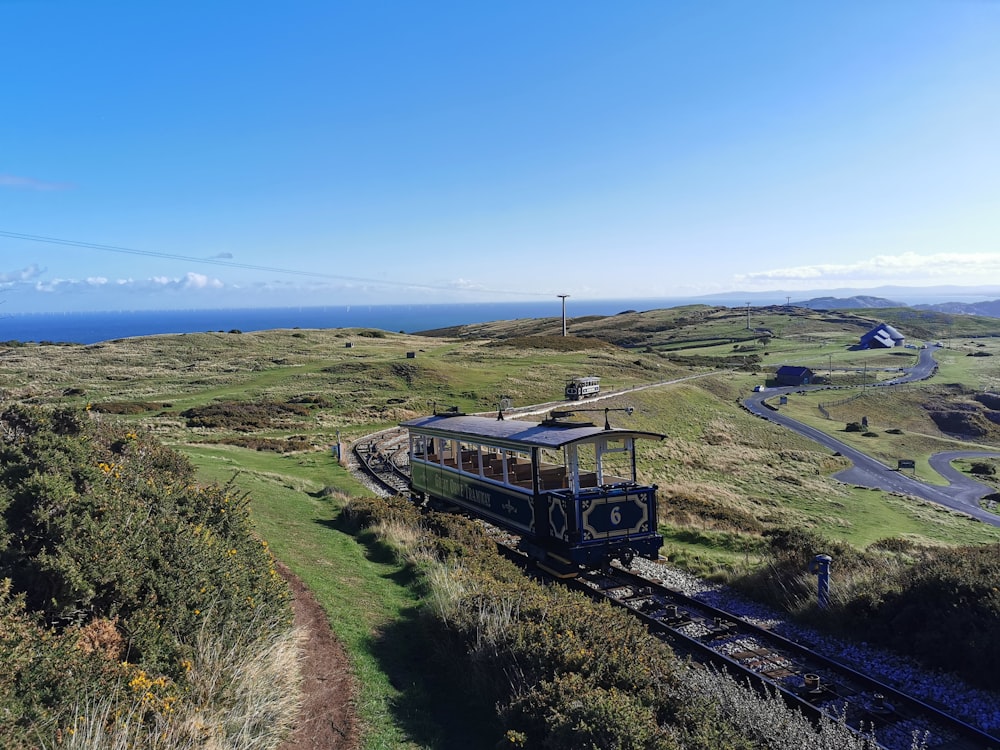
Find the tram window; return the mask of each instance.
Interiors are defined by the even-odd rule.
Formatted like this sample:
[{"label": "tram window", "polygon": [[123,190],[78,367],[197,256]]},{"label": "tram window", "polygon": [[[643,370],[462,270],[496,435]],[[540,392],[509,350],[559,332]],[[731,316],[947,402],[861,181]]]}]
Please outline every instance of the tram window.
[{"label": "tram window", "polygon": [[563,465],[563,454],[561,450],[555,450],[546,448],[540,451],[540,459],[543,463]]},{"label": "tram window", "polygon": [[479,474],[479,446],[475,444],[463,442],[460,445],[461,469],[466,472],[475,474]]},{"label": "tram window", "polygon": [[630,441],[623,439],[605,439],[602,451],[605,453],[615,453],[626,452],[630,450]]},{"label": "tram window", "polygon": [[412,436],[411,451],[411,455],[415,458],[419,458],[423,459],[426,455],[427,451],[426,452],[425,436]]},{"label": "tram window", "polygon": [[632,465],[632,456],[633,440],[626,438],[606,439],[600,447],[603,481],[610,482],[634,480]]},{"label": "tram window", "polygon": [[505,453],[506,462],[510,465],[521,464],[530,464],[531,460],[529,453],[515,450],[506,450]]},{"label": "tram window", "polygon": [[457,445],[456,441],[441,439],[441,451],[444,464],[454,467],[456,466]]},{"label": "tram window", "polygon": [[592,443],[583,443],[578,445],[576,449],[579,471],[584,472],[592,472],[596,471],[597,467],[596,446]]},{"label": "tram window", "polygon": [[505,451],[507,470],[506,481],[510,484],[517,484],[521,486],[530,486],[532,466],[530,453],[513,450]]},{"label": "tram window", "polygon": [[502,450],[489,446],[482,446],[482,461],[483,475],[496,480],[502,480],[503,473],[502,456]]}]

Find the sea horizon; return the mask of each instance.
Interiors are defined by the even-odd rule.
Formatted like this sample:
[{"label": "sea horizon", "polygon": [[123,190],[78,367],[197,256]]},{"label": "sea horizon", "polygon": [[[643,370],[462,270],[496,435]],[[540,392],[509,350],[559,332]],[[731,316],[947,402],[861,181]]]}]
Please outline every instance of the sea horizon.
[{"label": "sea horizon", "polygon": [[[411,333],[461,325],[528,318],[559,318],[562,314],[561,301],[546,298],[532,301],[502,302],[372,304],[350,304],[307,306],[82,311],[18,312],[0,313],[0,341],[78,344],[88,345],[104,341],[142,336],[240,330],[244,332],[277,329],[373,328],[392,332]],[[804,304],[783,291],[772,291],[661,298],[567,299],[566,320],[592,315],[613,315],[630,310],[643,311],[691,305],[707,305],[733,307]],[[964,296],[957,288],[943,287],[920,294],[923,303],[940,302],[965,296],[967,301],[991,299],[985,290],[968,291]],[[902,288],[883,287],[871,290],[827,290],[826,295],[851,296],[866,291],[870,293],[915,292]],[[811,291],[800,295],[814,297],[825,292]]]},{"label": "sea horizon", "polygon": [[[128,310],[6,313],[0,317],[0,342],[7,341],[90,345],[104,341],[152,335],[178,334],[237,330],[243,332],[277,329],[312,329],[373,328],[393,332],[411,333],[453,326],[512,319],[561,317],[562,311],[560,301],[526,302],[311,306],[305,307],[264,307],[151,310]],[[699,303],[689,298],[669,299],[629,299],[568,301],[567,320],[588,315],[613,315],[629,310],[651,310]]]}]

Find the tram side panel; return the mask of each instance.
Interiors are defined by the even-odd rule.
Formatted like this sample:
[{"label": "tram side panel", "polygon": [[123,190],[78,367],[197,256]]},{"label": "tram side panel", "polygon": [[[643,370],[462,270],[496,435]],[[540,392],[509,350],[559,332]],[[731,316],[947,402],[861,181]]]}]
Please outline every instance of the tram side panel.
[{"label": "tram side panel", "polygon": [[427,462],[411,460],[411,485],[413,489],[428,496],[457,505],[513,531],[534,536],[536,529],[532,495],[513,491],[498,485],[483,482],[470,475],[466,475]]}]

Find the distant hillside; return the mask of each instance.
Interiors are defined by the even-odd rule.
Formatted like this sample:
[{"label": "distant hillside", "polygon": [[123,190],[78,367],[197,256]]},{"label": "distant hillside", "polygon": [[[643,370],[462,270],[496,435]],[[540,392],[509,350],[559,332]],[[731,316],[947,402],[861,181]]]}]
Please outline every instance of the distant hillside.
[{"label": "distant hillside", "polygon": [[931,304],[921,304],[912,306],[917,309],[963,315],[976,315],[989,317],[1000,318],[1000,299],[996,300],[973,303],[950,302]]},{"label": "distant hillside", "polygon": [[827,310],[850,309],[869,309],[899,307],[907,307],[906,303],[873,296],[858,295],[847,298],[818,297],[792,304],[811,309]]},{"label": "distant hillside", "polygon": [[849,297],[815,297],[807,300],[791,303],[797,306],[817,310],[865,309],[870,310],[889,308],[910,308],[923,311],[947,313],[957,315],[971,315],[1000,318],[1000,299],[996,300],[970,303],[956,302],[948,302],[908,305],[906,303],[875,296],[856,295]]}]

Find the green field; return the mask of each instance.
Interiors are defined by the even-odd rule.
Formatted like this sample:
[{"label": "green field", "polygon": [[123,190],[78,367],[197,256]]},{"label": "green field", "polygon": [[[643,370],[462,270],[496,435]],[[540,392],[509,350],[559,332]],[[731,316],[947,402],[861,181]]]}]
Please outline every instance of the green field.
[{"label": "green field", "polygon": [[[643,445],[639,475],[658,485],[665,556],[695,571],[725,579],[760,566],[769,531],[796,528],[862,547],[890,536],[927,545],[977,544],[1000,541],[1000,531],[914,500],[844,485],[831,478],[848,464],[812,443],[748,413],[739,403],[781,364],[805,364],[847,389],[792,395],[782,410],[888,462],[904,457],[916,459],[920,477],[933,482],[925,459],[938,450],[1000,447],[1000,430],[962,441],[942,431],[930,412],[974,408],[976,393],[1000,390],[994,355],[1000,355],[1000,338],[983,338],[982,323],[919,321],[923,339],[945,338],[938,374],[927,383],[891,389],[860,389],[862,374],[878,378],[915,361],[915,350],[860,352],[851,347],[874,320],[861,315],[769,308],[746,311],[694,306],[573,321],[568,339],[557,336],[559,319],[498,322],[449,330],[447,336],[419,336],[360,330],[293,330],[147,337],[85,346],[11,346],[1,350],[0,391],[5,399],[88,408],[97,419],[134,421],[190,456],[204,481],[230,482],[249,493],[259,532],[320,599],[335,631],[349,649],[362,689],[359,706],[370,729],[368,747],[433,746],[442,733],[467,731],[433,712],[434,690],[415,678],[407,647],[417,636],[421,589],[393,556],[351,530],[340,514],[344,499],[367,491],[334,460],[330,447],[440,407],[489,412],[505,397],[517,406],[561,400],[564,381],[578,374],[599,375],[605,391],[698,375],[703,377],[617,396],[599,407],[634,406],[634,414],[615,423],[663,434],[664,440]],[[847,423],[867,417],[874,435],[844,432]]]}]

